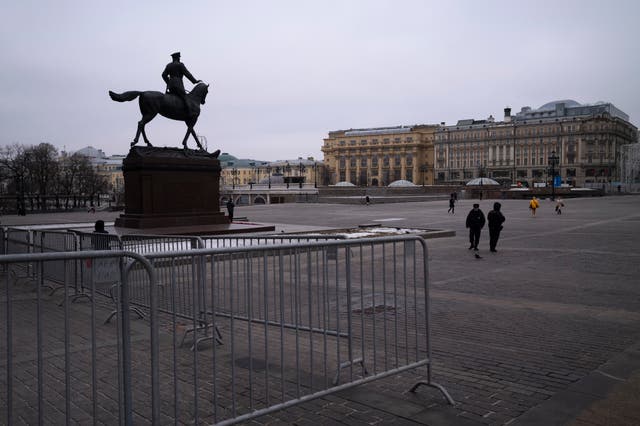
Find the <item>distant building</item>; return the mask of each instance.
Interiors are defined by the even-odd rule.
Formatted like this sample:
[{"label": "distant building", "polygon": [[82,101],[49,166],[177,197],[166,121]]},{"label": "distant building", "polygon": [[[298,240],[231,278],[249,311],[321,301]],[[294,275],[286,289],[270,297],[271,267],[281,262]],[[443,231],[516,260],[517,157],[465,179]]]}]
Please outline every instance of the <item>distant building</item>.
[{"label": "distant building", "polygon": [[124,193],[124,178],[122,168],[122,163],[126,156],[124,155],[117,155],[107,156],[101,149],[97,149],[91,146],[89,146],[76,151],[75,153],[87,157],[98,173],[106,179],[114,193]]},{"label": "distant building", "polygon": [[382,127],[331,131],[325,139],[322,150],[330,184],[336,184],[340,182],[348,182],[360,186],[386,186],[395,181],[404,180],[419,184],[433,184],[433,145],[435,132],[438,127],[434,125],[414,125],[408,126]]},{"label": "distant building", "polygon": [[636,142],[638,129],[630,123],[629,116],[610,103],[598,103],[591,105],[584,105],[572,100],[561,100],[547,103],[536,110],[525,106],[513,117],[510,108],[505,108],[503,121],[495,121],[492,116],[485,120],[459,120],[456,125],[438,127],[434,141],[436,183],[461,183],[482,175],[504,184],[520,182],[531,185],[537,182],[550,182],[549,159],[553,152],[558,156],[557,172],[563,184],[578,186],[595,186],[620,180],[620,150],[623,145]]},{"label": "distant building", "polygon": [[272,184],[321,185],[325,184],[324,165],[322,161],[317,161],[311,157],[306,159],[300,157],[296,159],[273,161],[267,161],[247,159],[240,159],[227,153],[222,153],[219,157],[221,168],[221,185],[226,186],[264,184]]}]

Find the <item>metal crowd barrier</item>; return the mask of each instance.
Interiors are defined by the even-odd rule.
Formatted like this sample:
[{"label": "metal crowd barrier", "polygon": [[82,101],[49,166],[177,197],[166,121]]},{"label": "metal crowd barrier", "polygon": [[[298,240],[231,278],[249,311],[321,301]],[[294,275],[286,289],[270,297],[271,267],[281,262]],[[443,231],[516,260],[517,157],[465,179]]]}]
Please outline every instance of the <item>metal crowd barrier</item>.
[{"label": "metal crowd barrier", "polygon": [[[140,395],[136,395],[132,381],[132,368],[143,368],[136,364],[135,356],[138,347],[134,351],[128,301],[128,268],[121,269],[121,293],[115,296],[118,303],[118,326],[98,326],[97,318],[101,308],[94,297],[89,298],[90,308],[65,302],[63,309],[53,302],[51,295],[43,291],[46,274],[39,274],[35,292],[17,284],[12,269],[32,265],[35,270],[50,271],[50,263],[65,262],[69,263],[112,258],[118,259],[123,264],[133,265],[133,261],[145,268],[150,282],[154,281],[153,270],[148,261],[138,254],[119,251],[89,251],[85,252],[58,252],[0,255],[2,269],[0,299],[1,324],[0,339],[2,350],[0,354],[0,424],[59,424],[82,423],[131,424],[140,423],[133,404],[141,404]],[[145,334],[145,350],[154,361],[144,366],[146,373],[158,380],[158,326],[156,317],[152,315],[149,332]],[[70,279],[63,278],[63,297],[68,300],[74,294]],[[153,388],[150,393],[154,406],[158,405],[159,389]],[[93,297],[96,289],[92,287],[87,290]]]},{"label": "metal crowd barrier", "polygon": [[[174,354],[171,395],[173,399],[162,403],[180,406],[194,415],[189,421],[222,424],[237,423],[360,384],[424,366],[426,380],[414,382],[412,391],[422,384],[438,388],[449,402],[454,402],[443,387],[431,381],[431,351],[430,346],[426,243],[419,237],[403,236],[370,239],[314,242],[281,245],[236,247],[150,254],[146,257],[155,266],[157,283],[165,289],[158,299],[158,310],[168,314],[166,327],[174,338],[171,350]],[[185,325],[180,319],[190,317],[194,329],[199,326],[203,308],[208,318],[207,325],[222,332],[224,344],[203,344],[215,336],[205,336],[195,340],[196,349],[188,362],[175,363],[180,345],[177,336]],[[192,387],[186,388],[178,385],[190,376]],[[138,303],[135,296],[131,295],[131,303]]]},{"label": "metal crowd barrier", "polygon": [[[90,307],[65,303],[63,308],[56,307],[38,284],[36,293],[25,293],[6,272],[1,301],[6,320],[0,338],[7,350],[0,357],[7,374],[0,374],[0,389],[6,389],[6,404],[0,404],[0,423],[12,424],[17,418],[27,423],[57,422],[88,422],[129,424],[192,423],[234,424],[368,382],[414,369],[418,374],[410,391],[423,384],[439,389],[450,403],[454,403],[444,388],[431,380],[427,246],[420,237],[401,236],[383,238],[175,251],[142,255],[114,248],[117,242],[107,236],[111,250],[27,254],[0,256],[0,264],[14,268],[23,263],[33,264],[36,270],[50,270],[44,263],[76,261],[91,268],[82,268]],[[226,336],[222,344],[200,342],[197,351],[182,350],[179,337],[185,326],[201,327],[203,321]],[[112,280],[118,281],[110,290],[116,306],[115,323],[98,325],[97,318],[107,310],[94,297]],[[130,320],[131,306],[144,307],[151,322]],[[71,281],[63,272],[63,298],[73,296]],[[87,234],[83,246],[104,247],[104,243]],[[105,272],[95,265],[114,261],[117,267]],[[47,274],[37,276],[43,282]]]}]

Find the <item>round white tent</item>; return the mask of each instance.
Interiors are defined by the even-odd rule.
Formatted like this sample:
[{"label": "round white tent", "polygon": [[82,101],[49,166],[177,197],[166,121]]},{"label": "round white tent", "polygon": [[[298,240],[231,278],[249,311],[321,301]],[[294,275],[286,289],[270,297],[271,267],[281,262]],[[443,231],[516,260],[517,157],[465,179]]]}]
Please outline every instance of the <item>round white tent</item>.
[{"label": "round white tent", "polygon": [[393,182],[392,182],[387,186],[392,187],[411,187],[416,186],[415,184],[409,181],[405,180],[397,180]]},{"label": "round white tent", "polygon": [[500,184],[496,181],[492,179],[484,177],[479,177],[481,178],[476,178],[466,183],[466,186],[489,186],[491,185],[496,186],[500,186]]}]

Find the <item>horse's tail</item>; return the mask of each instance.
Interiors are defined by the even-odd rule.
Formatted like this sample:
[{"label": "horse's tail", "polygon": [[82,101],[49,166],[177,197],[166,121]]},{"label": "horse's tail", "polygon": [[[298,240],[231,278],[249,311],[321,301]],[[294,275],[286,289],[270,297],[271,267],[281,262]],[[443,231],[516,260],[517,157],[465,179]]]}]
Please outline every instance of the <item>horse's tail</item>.
[{"label": "horse's tail", "polygon": [[121,94],[116,93],[111,91],[109,91],[109,95],[111,99],[118,102],[122,102],[131,101],[137,98],[142,92],[138,91],[128,91]]}]

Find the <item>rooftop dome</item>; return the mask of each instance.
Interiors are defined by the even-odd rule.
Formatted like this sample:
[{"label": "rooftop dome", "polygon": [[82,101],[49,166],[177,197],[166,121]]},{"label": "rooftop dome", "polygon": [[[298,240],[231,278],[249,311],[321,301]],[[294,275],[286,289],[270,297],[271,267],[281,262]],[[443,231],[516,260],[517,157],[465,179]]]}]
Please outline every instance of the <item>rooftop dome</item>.
[{"label": "rooftop dome", "polygon": [[466,183],[467,186],[477,186],[496,185],[500,185],[498,182],[492,179],[484,177],[479,177],[481,178],[477,178],[473,179]]},{"label": "rooftop dome", "polygon": [[355,186],[353,183],[344,181],[340,181],[342,182],[339,182],[332,186],[343,187],[353,187]]},{"label": "rooftop dome", "polygon": [[573,107],[580,106],[581,104],[575,101],[576,100],[567,99],[565,100],[558,100],[547,103],[536,110],[539,111],[556,110],[556,104],[563,103],[565,104],[565,107]]},{"label": "rooftop dome", "polygon": [[387,186],[390,187],[405,187],[416,186],[415,184],[409,181],[405,180],[397,180],[393,182],[392,182]]}]

